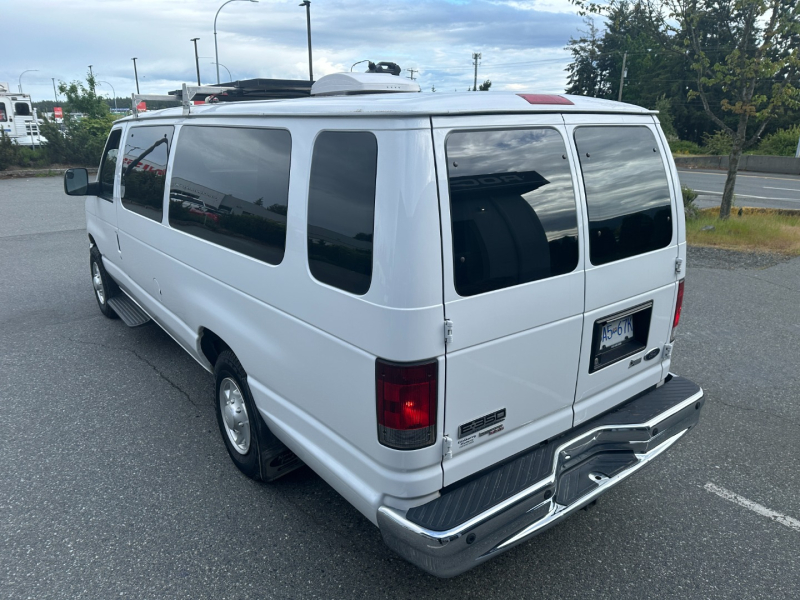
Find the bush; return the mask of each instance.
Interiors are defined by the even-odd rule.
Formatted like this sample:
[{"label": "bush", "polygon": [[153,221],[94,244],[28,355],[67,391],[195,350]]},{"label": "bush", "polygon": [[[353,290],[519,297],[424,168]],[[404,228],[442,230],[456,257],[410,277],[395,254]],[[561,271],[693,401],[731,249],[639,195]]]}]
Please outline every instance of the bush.
[{"label": "bush", "polygon": [[703,149],[697,144],[691,141],[671,140],[668,143],[673,154],[703,154]]},{"label": "bush", "polygon": [[4,132],[0,130],[0,171],[8,168],[8,167],[16,164],[16,152],[18,148]]},{"label": "bush", "polygon": [[698,196],[697,192],[687,186],[683,185],[681,188],[682,194],[685,214],[687,218],[693,218],[697,216],[699,210],[695,203]]},{"label": "bush", "polygon": [[729,155],[732,149],[733,141],[731,137],[723,130],[719,130],[711,134],[705,133],[703,136],[703,145],[706,153],[713,155]]},{"label": "bush", "polygon": [[4,170],[12,166],[16,166],[24,168],[35,168],[45,166],[49,163],[49,159],[45,149],[41,147],[35,149],[15,144],[5,133],[0,132],[0,170]]},{"label": "bush", "polygon": [[49,140],[46,149],[48,158],[52,163],[78,165],[93,167],[98,166],[105,143],[116,116],[106,115],[100,117],[85,117],[79,120],[71,119],[65,119],[63,132],[56,124],[45,121],[41,127],[42,134]]},{"label": "bush", "polygon": [[765,137],[757,147],[757,153],[763,155],[790,156],[795,156],[800,136],[800,125],[795,125],[787,129],[781,129]]}]

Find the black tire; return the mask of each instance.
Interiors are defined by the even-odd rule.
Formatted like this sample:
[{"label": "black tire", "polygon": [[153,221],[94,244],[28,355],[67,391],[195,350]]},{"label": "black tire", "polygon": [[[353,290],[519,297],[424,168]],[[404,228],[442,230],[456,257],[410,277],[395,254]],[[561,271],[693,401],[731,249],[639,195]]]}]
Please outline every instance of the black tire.
[{"label": "black tire", "polygon": [[[247,375],[234,353],[226,349],[221,352],[215,364],[215,410],[221,435],[232,461],[241,472],[252,479],[266,482],[271,481],[293,470],[303,463],[270,431],[257,409],[247,382]],[[238,405],[238,409],[232,405],[227,414],[228,418],[235,417],[236,425],[243,423],[241,405],[246,409],[248,441],[245,452],[244,437],[237,437],[237,432],[228,429],[222,409],[230,400],[230,396],[225,396],[227,392],[239,393],[241,397],[241,404],[238,399],[233,403]],[[238,433],[244,433],[245,427],[240,427]],[[239,447],[234,445],[235,440],[239,442]],[[231,388],[231,381],[235,386],[236,390]]]},{"label": "black tire", "polygon": [[[115,281],[108,275],[104,267],[102,256],[96,246],[92,246],[90,250],[90,274],[94,291],[94,295],[100,309],[104,316],[111,319],[115,319],[119,317],[115,312],[108,304],[108,299],[119,293],[119,288]],[[99,274],[99,283],[94,277]],[[97,288],[101,285],[101,289]]]}]

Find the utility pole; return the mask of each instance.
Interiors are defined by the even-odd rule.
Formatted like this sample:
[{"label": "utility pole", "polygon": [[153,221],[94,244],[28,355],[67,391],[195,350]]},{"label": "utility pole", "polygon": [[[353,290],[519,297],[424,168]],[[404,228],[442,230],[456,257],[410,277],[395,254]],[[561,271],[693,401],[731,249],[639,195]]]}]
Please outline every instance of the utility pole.
[{"label": "utility pole", "polygon": [[94,78],[93,77],[93,73],[92,69],[93,65],[88,65],[88,67],[90,71],[90,77]]},{"label": "utility pole", "polygon": [[472,57],[474,61],[474,80],[473,91],[477,91],[477,78],[478,62],[482,57],[482,53],[472,53]]},{"label": "utility pole", "polygon": [[299,6],[305,6],[306,10],[307,22],[308,52],[309,70],[309,80],[313,82],[312,51],[311,33],[310,16],[310,0],[303,0]]},{"label": "utility pole", "polygon": [[138,75],[136,64],[137,57],[136,59],[136,57],[132,58],[132,59],[134,67],[136,86],[136,91],[138,95],[140,92],[139,88]]},{"label": "utility pole", "polygon": [[417,69],[407,69],[407,71],[409,71],[411,73],[410,78],[413,82],[415,80],[414,75],[417,71],[418,72],[420,71]]},{"label": "utility pole", "polygon": [[197,46],[197,41],[201,38],[192,38],[191,40],[194,44],[196,62],[197,82],[198,86],[202,85],[201,84],[200,77],[199,62]]},{"label": "utility pole", "polygon": [[54,78],[51,78],[53,85],[55,100],[57,104],[58,102],[58,95],[56,89],[55,82]]},{"label": "utility pole", "polygon": [[618,97],[618,101],[622,102],[622,97],[624,82],[626,75],[626,69],[627,51],[625,51],[623,59],[621,76],[620,81],[620,85]]}]

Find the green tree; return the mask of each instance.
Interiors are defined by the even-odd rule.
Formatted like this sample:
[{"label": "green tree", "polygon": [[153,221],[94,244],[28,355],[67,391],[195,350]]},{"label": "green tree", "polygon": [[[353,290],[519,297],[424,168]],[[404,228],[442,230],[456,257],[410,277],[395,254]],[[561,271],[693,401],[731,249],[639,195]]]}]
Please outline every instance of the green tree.
[{"label": "green tree", "polygon": [[[85,85],[77,80],[69,84],[63,82],[59,82],[59,90],[66,98],[63,131],[57,124],[46,121],[41,128],[43,134],[48,140],[48,144],[44,147],[51,163],[74,165],[98,166],[105,142],[116,117],[111,114],[106,100],[96,95],[94,78],[89,73]],[[70,113],[83,113],[81,118],[73,117]]]},{"label": "green tree", "polygon": [[93,75],[89,72],[86,79],[86,85],[78,81],[74,81],[68,84],[60,80],[58,87],[60,93],[66,97],[66,107],[68,113],[82,113],[87,116],[94,118],[101,118],[110,113],[109,106],[105,98],[98,96],[96,92],[96,81]]},{"label": "green tree", "polygon": [[[675,57],[681,56],[691,83],[687,94],[689,102],[699,100],[707,121],[730,138],[729,167],[720,209],[720,218],[727,219],[730,213],[739,161],[743,151],[758,142],[770,122],[778,118],[788,110],[800,108],[800,96],[793,83],[800,72],[800,0],[642,0],[633,6],[651,16],[658,34],[653,38],[661,48]],[[613,29],[613,16],[628,9],[629,5],[624,1],[571,0],[583,14],[593,13],[607,16]],[[657,74],[646,78],[650,89],[659,89]],[[652,64],[648,69],[652,73],[658,73]]]},{"label": "green tree", "polygon": [[601,65],[602,39],[598,35],[598,31],[593,19],[587,17],[583,19],[589,30],[580,30],[583,35],[579,39],[571,38],[567,47],[573,55],[573,62],[567,66],[568,77],[566,93],[578,95],[603,98],[610,98],[610,92],[607,74]]},{"label": "green tree", "polygon": [[492,84],[491,80],[488,79],[478,86],[478,91],[489,91],[489,88],[490,90]]},{"label": "green tree", "polygon": [[[688,95],[700,98],[707,116],[731,139],[728,170],[719,213],[721,220],[729,217],[734,195],[734,188],[740,159],[744,150],[758,142],[768,123],[786,108],[800,108],[800,95],[792,83],[800,72],[800,52],[798,42],[800,35],[800,3],[796,0],[671,0],[670,5],[685,34],[684,42],[691,55],[696,87]],[[720,24],[735,42],[730,48],[719,49],[709,45]],[[721,100],[712,102],[713,91]]]}]

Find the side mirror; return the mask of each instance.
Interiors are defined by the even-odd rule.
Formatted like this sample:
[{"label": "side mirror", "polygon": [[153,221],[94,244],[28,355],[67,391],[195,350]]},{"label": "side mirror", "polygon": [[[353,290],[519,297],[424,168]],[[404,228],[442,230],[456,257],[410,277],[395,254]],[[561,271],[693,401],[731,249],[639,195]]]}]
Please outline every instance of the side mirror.
[{"label": "side mirror", "polygon": [[67,195],[74,196],[82,196],[86,195],[89,186],[88,177],[88,171],[84,168],[77,168],[73,169],[68,169],[64,175],[64,190]]}]

